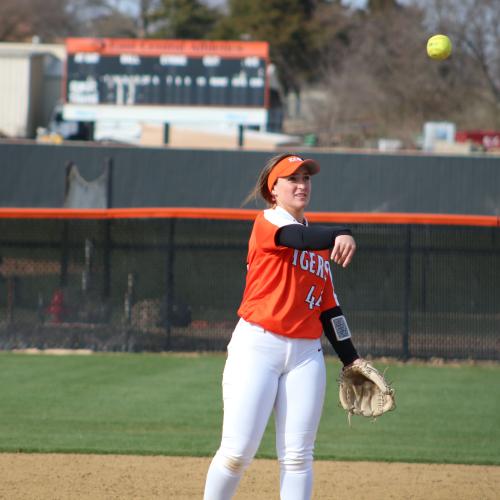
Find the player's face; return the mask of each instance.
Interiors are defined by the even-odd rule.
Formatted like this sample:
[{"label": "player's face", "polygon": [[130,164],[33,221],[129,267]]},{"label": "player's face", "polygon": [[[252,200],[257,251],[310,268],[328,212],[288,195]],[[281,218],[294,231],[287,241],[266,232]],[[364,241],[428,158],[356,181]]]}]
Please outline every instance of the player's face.
[{"label": "player's face", "polygon": [[307,206],[310,200],[311,190],[311,177],[306,167],[300,167],[295,173],[287,177],[279,177],[272,191],[276,204],[286,210],[296,217],[302,218],[304,210]]}]

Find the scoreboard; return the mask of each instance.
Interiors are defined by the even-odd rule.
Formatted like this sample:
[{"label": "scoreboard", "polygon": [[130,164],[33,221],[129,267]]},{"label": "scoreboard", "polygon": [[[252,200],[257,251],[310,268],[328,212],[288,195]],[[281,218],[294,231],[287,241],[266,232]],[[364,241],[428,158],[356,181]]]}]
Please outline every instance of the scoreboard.
[{"label": "scoreboard", "polygon": [[65,89],[65,103],[70,105],[161,106],[208,106],[230,108],[268,108],[268,83],[266,77],[269,53],[268,42],[184,40],[69,38],[66,42],[67,55]]}]

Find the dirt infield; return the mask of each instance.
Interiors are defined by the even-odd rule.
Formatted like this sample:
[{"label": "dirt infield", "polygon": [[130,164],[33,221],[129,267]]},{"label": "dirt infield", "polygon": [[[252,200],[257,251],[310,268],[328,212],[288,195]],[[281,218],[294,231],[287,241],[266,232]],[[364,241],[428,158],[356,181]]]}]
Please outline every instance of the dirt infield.
[{"label": "dirt infield", "polygon": [[[209,458],[56,454],[0,454],[0,500],[57,500],[90,499],[94,500],[167,499],[178,500],[201,499],[205,476],[209,463]],[[497,499],[500,488],[500,467],[489,466],[441,465],[394,463],[316,461],[315,466],[315,477],[314,500],[374,500],[385,499],[468,500],[474,498],[485,500]],[[278,489],[278,466],[275,460],[255,460],[244,476],[235,500],[267,500],[279,498]]]}]

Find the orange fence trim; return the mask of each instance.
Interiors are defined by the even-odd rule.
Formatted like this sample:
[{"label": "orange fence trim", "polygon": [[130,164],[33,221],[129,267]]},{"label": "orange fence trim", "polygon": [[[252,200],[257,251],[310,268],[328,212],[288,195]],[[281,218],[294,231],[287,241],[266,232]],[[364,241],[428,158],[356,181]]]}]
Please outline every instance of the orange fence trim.
[{"label": "orange fence trim", "polygon": [[[0,208],[0,219],[125,219],[158,218],[200,219],[235,220],[254,220],[259,210],[252,209],[200,208],[184,207],[149,207],[145,208],[82,209],[56,208]],[[500,227],[500,216],[408,213],[374,213],[352,212],[310,212],[305,214],[310,222],[365,224],[389,224],[473,226],[492,227]]]},{"label": "orange fence trim", "polygon": [[471,226],[496,227],[500,227],[500,217],[494,216],[461,215],[447,214],[404,213],[352,213],[354,212],[340,213],[316,212],[308,215],[308,219],[313,222],[340,222],[356,224],[394,224],[437,225]]}]

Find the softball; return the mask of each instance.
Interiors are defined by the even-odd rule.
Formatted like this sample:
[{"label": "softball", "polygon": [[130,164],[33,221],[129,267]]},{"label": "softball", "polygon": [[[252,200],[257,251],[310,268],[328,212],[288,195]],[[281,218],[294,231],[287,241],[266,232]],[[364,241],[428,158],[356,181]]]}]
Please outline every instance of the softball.
[{"label": "softball", "polygon": [[430,58],[437,60],[443,60],[449,57],[452,51],[452,45],[450,40],[448,36],[442,34],[438,34],[429,38],[427,45],[427,53]]}]

